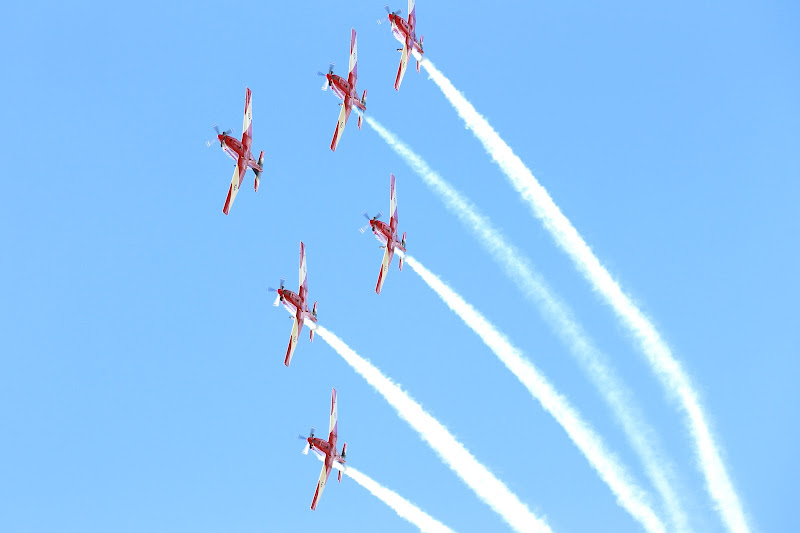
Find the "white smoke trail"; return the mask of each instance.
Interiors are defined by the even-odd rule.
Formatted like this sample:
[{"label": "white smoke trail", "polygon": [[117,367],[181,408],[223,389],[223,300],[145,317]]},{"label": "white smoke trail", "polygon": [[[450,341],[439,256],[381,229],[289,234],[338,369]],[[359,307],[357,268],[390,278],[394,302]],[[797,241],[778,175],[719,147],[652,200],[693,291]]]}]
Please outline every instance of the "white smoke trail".
[{"label": "white smoke trail", "polygon": [[502,517],[510,527],[516,531],[551,532],[551,530],[544,520],[534,515],[527,506],[483,465],[439,422],[418,403],[368,361],[361,357],[333,333],[318,325],[316,333],[324,340],[358,373],[389,402],[403,420],[409,423],[434,450],[443,462],[448,466],[474,491],[476,495]]},{"label": "white smoke trail", "polygon": [[650,507],[647,496],[632,480],[615,456],[606,449],[600,436],[595,433],[563,396],[559,394],[530,361],[523,357],[519,350],[483,316],[448,286],[411,256],[406,255],[405,261],[440,297],[450,309],[454,312],[476,333],[501,361],[523,384],[544,409],[554,417],[617,498],[618,503],[650,532],[666,532],[665,526]]},{"label": "white smoke trail", "polygon": [[[376,481],[349,465],[345,466],[334,461],[333,467],[341,471],[383,502],[397,513],[397,515],[418,527],[420,531],[434,533],[454,533],[454,531],[426,513],[418,507],[395,492],[385,487]],[[324,457],[315,453],[317,458],[324,462]]]},{"label": "white smoke trail", "polygon": [[488,122],[431,62],[425,58],[421,64],[467,125],[508,178],[517,191],[528,203],[535,217],[539,218],[558,244],[571,258],[578,269],[610,304],[618,317],[632,332],[649,362],[667,390],[677,398],[684,412],[695,446],[699,465],[705,477],[707,488],[728,529],[736,533],[748,532],[749,528],[741,503],[723,463],[719,448],[714,439],[698,396],[687,374],[653,325],[620,287],[532,173],[493,129]]},{"label": "white smoke trail", "polygon": [[633,448],[642,460],[647,474],[660,494],[675,530],[681,532],[689,531],[688,521],[679,499],[670,481],[674,476],[656,441],[655,433],[642,419],[633,406],[632,395],[622,384],[579,324],[572,318],[570,310],[551,291],[547,285],[533,269],[522,252],[507,242],[502,234],[475,206],[428,166],[426,162],[377,121],[368,116],[367,123],[423,180],[430,188],[442,198],[447,208],[466,226],[528,298],[537,304],[542,316],[579,361],[615,415]]}]

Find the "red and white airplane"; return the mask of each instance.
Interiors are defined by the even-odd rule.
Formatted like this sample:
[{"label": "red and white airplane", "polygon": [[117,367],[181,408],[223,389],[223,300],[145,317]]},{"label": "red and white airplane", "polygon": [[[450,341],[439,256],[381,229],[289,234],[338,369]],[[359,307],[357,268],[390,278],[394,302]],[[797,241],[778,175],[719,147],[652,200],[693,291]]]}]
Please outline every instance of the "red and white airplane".
[{"label": "red and white airplane", "polygon": [[310,339],[313,343],[314,334],[317,324],[317,301],[313,303],[313,308],[309,311],[307,303],[307,273],[305,251],[303,242],[300,243],[299,293],[295,293],[284,288],[285,279],[281,279],[280,288],[276,289],[269,287],[269,291],[278,292],[273,305],[277,307],[281,302],[292,317],[293,323],[291,335],[284,362],[285,366],[289,366],[296,347],[299,335],[305,322],[308,326],[310,331]]},{"label": "red and white airplane", "polygon": [[[247,87],[243,127],[243,133],[241,141],[231,136],[232,130],[220,133],[218,127],[214,126],[220,145],[228,156],[235,160],[236,164],[226,200],[222,211],[227,215],[232,204],[238,192],[248,168],[252,168],[255,174],[254,190],[257,192],[260,182],[260,176],[263,171],[263,162],[264,154],[262,150],[257,161],[251,156],[252,132],[252,113],[251,90]],[[206,144],[210,146],[210,141]]]},{"label": "red and white airplane", "polygon": [[408,8],[409,16],[407,21],[400,16],[401,10],[391,12],[388,6],[385,6],[391,26],[393,35],[404,47],[397,50],[402,52],[394,87],[398,91],[406,69],[410,54],[414,55],[417,61],[416,67],[418,74],[420,71],[420,63],[423,53],[423,35],[416,41],[415,28],[416,24],[415,7],[415,0],[408,0]]},{"label": "red and white airplane", "polygon": [[[335,389],[332,389],[330,421],[328,439],[324,440],[316,437],[312,426],[309,437],[297,436],[307,442],[302,454],[307,454],[310,448],[321,457],[324,457],[324,462],[311,506],[311,510],[315,510],[319,499],[322,494],[333,466],[334,461],[345,466],[347,443],[344,443],[341,454],[338,454],[336,447],[337,443],[337,430],[338,426],[337,411],[337,394]],[[341,482],[342,476],[342,470],[339,468],[338,481]]]},{"label": "red and white airplane", "polygon": [[399,257],[399,269],[402,270],[406,250],[405,246],[406,240],[406,233],[404,232],[401,240],[397,240],[397,230],[398,222],[396,192],[395,191],[395,177],[391,173],[390,214],[390,222],[387,224],[379,220],[381,213],[370,219],[366,212],[362,213],[369,221],[369,225],[360,228],[362,235],[368,227],[370,228],[382,246],[380,247],[385,250],[377,284],[375,290],[379,295],[394,254],[397,253]]},{"label": "red and white airplane", "polygon": [[362,98],[359,100],[356,88],[357,80],[357,43],[355,30],[351,28],[351,37],[349,67],[349,74],[347,80],[333,73],[333,64],[330,65],[328,73],[324,74],[318,71],[318,74],[326,77],[326,81],[321,90],[327,90],[330,86],[337,97],[344,101],[340,104],[341,108],[336,129],[331,144],[331,150],[335,151],[350,114],[354,108],[359,115],[358,126],[361,130],[363,115],[366,111],[367,90],[364,90]]}]

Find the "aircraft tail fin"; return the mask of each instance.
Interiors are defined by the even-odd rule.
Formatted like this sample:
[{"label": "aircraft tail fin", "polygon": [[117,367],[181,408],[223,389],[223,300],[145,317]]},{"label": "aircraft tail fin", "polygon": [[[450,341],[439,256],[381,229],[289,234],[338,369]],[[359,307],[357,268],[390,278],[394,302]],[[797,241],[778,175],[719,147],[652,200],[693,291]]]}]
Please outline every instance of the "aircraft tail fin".
[{"label": "aircraft tail fin", "polygon": [[361,129],[363,121],[363,117],[366,112],[366,108],[367,90],[364,90],[361,102],[364,107],[364,109],[359,112],[358,124],[358,128]]},{"label": "aircraft tail fin", "polygon": [[254,190],[257,192],[260,184],[260,176],[263,171],[263,166],[264,154],[263,149],[260,154],[259,158],[257,162],[258,165],[262,170],[254,170],[255,174]]},{"label": "aircraft tail fin", "polygon": [[[312,310],[312,315],[313,315],[315,319],[317,315],[317,301],[315,301]],[[314,338],[315,331],[310,326],[310,331],[309,333],[310,337],[310,341],[313,342]]]},{"label": "aircraft tail fin", "polygon": [[418,73],[420,73],[420,69],[421,55],[423,52],[423,42],[424,36],[421,35],[419,41],[420,55],[416,55],[416,68]]},{"label": "aircraft tail fin", "polygon": [[401,240],[402,254],[399,254],[399,259],[398,266],[400,271],[402,271],[403,266],[404,262],[404,257],[406,250],[405,251],[406,241],[406,232],[404,232]]},{"label": "aircraft tail fin", "polygon": [[[343,462],[346,460],[347,443],[345,442],[343,446],[341,455]],[[338,480],[341,484],[342,476],[342,470],[339,470],[338,475]]]}]

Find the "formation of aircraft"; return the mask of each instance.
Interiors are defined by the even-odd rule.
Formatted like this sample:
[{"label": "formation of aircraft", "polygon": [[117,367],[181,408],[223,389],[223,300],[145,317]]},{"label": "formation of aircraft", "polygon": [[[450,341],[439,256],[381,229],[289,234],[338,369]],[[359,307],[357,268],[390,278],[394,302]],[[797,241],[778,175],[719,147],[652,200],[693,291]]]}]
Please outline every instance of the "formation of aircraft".
[{"label": "formation of aircraft", "polygon": [[367,90],[364,90],[362,98],[359,99],[356,87],[358,71],[357,62],[357,37],[355,29],[351,29],[351,36],[348,79],[346,79],[333,73],[333,62],[329,67],[327,74],[317,73],[326,77],[322,90],[332,89],[333,93],[342,100],[340,113],[330,148],[335,151],[351,112],[354,108],[359,115],[358,128],[361,130],[363,115],[366,111]]},{"label": "formation of aircraft", "polygon": [[246,90],[246,99],[241,141],[231,136],[232,130],[220,133],[218,127],[214,126],[221,147],[226,154],[234,160],[236,164],[226,200],[222,212],[227,215],[237,195],[248,168],[252,168],[255,174],[254,189],[257,193],[260,182],[260,177],[263,170],[264,151],[262,150],[257,161],[251,155],[252,135],[252,110],[251,91],[248,86]]},{"label": "formation of aircraft", "polygon": [[[347,443],[344,444],[340,455],[337,451],[337,433],[338,427],[337,404],[337,393],[335,388],[332,389],[330,420],[328,436],[327,440],[315,437],[315,427],[311,428],[309,437],[298,436],[298,438],[307,441],[302,453],[307,454],[310,449],[322,457],[324,462],[313,499],[311,505],[311,509],[315,510],[319,499],[322,494],[333,466],[334,461],[344,466],[346,462],[346,455]],[[340,469],[338,473],[338,481],[341,482],[342,478],[342,470]]]},{"label": "formation of aircraft", "polygon": [[301,240],[300,245],[299,289],[298,294],[284,288],[285,279],[281,279],[280,288],[276,289],[271,287],[267,290],[278,293],[274,302],[275,308],[281,303],[292,317],[293,325],[284,363],[288,368],[296,347],[299,335],[305,322],[309,326],[310,341],[313,342],[314,334],[317,324],[317,302],[315,301],[310,311],[307,304],[308,293],[306,260],[304,244]]},{"label": "formation of aircraft", "polygon": [[[258,192],[265,154],[262,150],[257,160],[252,157],[252,110],[251,91],[249,86],[246,90],[244,119],[241,140],[234,138],[232,129],[221,133],[214,125],[220,148],[237,163],[222,212],[227,215],[238,193],[248,168],[252,169],[255,175],[254,190]],[[285,288],[285,279],[281,278],[279,288],[267,288],[277,294],[273,306],[283,304],[294,322],[284,361],[285,366],[289,366],[304,325],[308,325],[311,342],[317,327],[317,301],[308,309],[308,287],[305,245],[300,241],[299,289],[297,293]],[[357,90],[358,68],[356,31],[351,29],[349,68],[347,79],[333,73],[333,63],[326,73],[317,72],[326,78],[322,90],[330,89],[343,102],[330,148],[335,151],[350,115],[354,109],[359,116],[357,126],[361,129],[366,107],[367,90],[359,98]],[[337,393],[335,387],[332,391],[329,430],[327,440],[316,437],[313,426],[308,437],[298,436],[307,442],[302,452],[314,451],[324,462],[311,506],[315,510],[334,465],[339,469],[338,479],[341,483],[345,462],[347,443],[343,445],[340,455],[337,449]],[[360,232],[370,229],[381,244],[384,254],[375,292],[380,293],[393,257],[397,253],[401,271],[406,252],[406,232],[399,240],[397,234],[398,223],[395,176],[391,173],[390,190],[390,215],[388,224],[379,220],[381,213],[372,218],[364,213],[369,222]],[[417,40],[415,30],[416,25],[415,0],[408,0],[408,20],[400,16],[401,10],[393,12],[386,8],[394,37],[403,44],[401,59],[394,86],[399,89],[411,54],[416,58],[418,73],[423,52],[422,36]]]},{"label": "formation of aircraft", "polygon": [[414,55],[417,61],[416,66],[418,74],[420,71],[420,63],[423,53],[423,35],[417,41],[415,31],[416,24],[415,5],[415,0],[408,0],[408,11],[409,15],[407,21],[400,16],[402,9],[392,12],[387,5],[385,6],[391,26],[392,32],[394,36],[404,47],[397,50],[401,52],[401,58],[394,86],[398,91],[407,67],[409,55]]},{"label": "formation of aircraft", "polygon": [[376,294],[380,294],[383,284],[394,254],[397,253],[399,260],[399,270],[402,271],[403,261],[406,251],[405,245],[406,241],[406,232],[403,233],[402,239],[398,240],[397,235],[398,218],[397,211],[397,203],[395,185],[395,177],[391,173],[390,196],[390,219],[388,224],[379,220],[382,213],[370,218],[365,211],[362,215],[366,217],[369,223],[368,226],[360,228],[362,235],[367,228],[371,229],[376,238],[381,244],[381,248],[385,250],[378,279],[375,290]]}]

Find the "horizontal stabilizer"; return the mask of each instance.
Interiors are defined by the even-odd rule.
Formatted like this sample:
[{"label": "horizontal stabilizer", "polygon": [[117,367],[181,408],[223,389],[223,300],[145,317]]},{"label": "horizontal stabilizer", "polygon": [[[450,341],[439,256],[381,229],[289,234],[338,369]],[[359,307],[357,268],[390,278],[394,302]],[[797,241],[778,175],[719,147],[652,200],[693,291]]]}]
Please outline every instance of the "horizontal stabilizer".
[{"label": "horizontal stabilizer", "polygon": [[258,166],[261,170],[254,170],[255,174],[254,190],[257,192],[259,188],[261,174],[263,171],[264,152],[262,150],[259,157],[257,162]]}]

